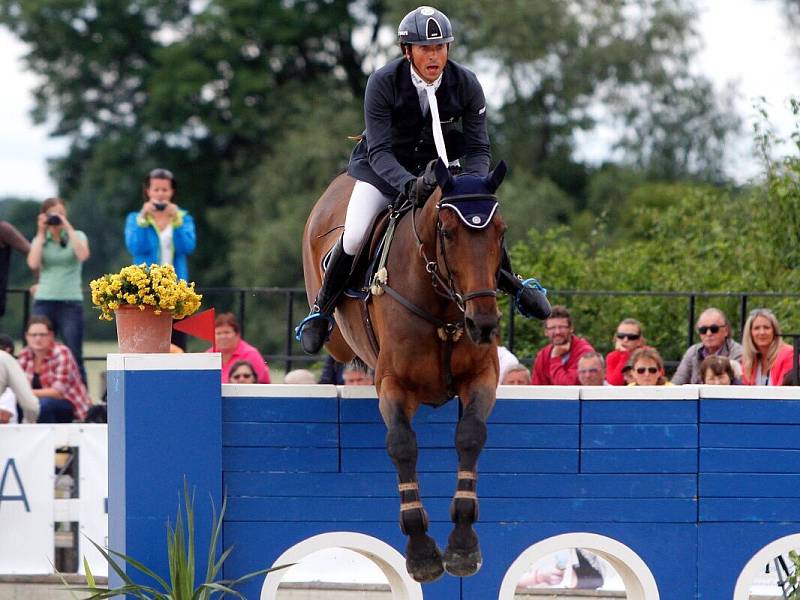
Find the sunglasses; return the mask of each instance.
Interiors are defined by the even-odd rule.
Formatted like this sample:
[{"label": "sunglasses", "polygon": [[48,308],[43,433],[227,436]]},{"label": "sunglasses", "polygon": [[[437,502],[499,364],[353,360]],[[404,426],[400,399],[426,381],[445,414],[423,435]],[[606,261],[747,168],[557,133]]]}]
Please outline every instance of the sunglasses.
[{"label": "sunglasses", "polygon": [[716,325],[712,325],[710,326],[699,326],[698,329],[699,334],[703,335],[709,332],[713,334],[717,333],[721,330],[722,326]]},{"label": "sunglasses", "polygon": [[656,367],[639,367],[635,369],[636,373],[640,374],[645,374],[646,372],[651,374],[655,374],[660,370]]},{"label": "sunglasses", "polygon": [[631,341],[634,341],[640,339],[641,335],[639,334],[617,332],[616,334],[616,338],[621,340],[626,338]]},{"label": "sunglasses", "polygon": [[598,368],[586,368],[582,369],[579,369],[578,372],[580,374],[586,374],[597,373],[601,370]]},{"label": "sunglasses", "polygon": [[253,375],[249,374],[235,374],[230,377],[230,379],[235,380],[240,380],[244,379],[249,380],[254,380],[255,378]]}]

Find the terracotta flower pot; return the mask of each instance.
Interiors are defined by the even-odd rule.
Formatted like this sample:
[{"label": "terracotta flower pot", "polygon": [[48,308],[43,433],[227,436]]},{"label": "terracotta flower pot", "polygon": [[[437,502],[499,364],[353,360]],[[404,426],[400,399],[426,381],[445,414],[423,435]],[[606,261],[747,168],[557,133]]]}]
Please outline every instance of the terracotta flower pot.
[{"label": "terracotta flower pot", "polygon": [[124,305],[115,311],[119,351],[123,353],[169,353],[172,328],[172,318],[171,313],[164,311],[157,315],[150,305],[143,310],[136,306]]}]

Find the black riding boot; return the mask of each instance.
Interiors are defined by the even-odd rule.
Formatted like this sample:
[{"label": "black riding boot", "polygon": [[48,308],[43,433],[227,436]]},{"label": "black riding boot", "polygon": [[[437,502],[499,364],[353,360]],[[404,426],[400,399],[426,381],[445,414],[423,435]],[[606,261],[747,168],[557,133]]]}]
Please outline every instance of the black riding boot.
[{"label": "black riding boot", "polygon": [[531,285],[529,280],[524,281],[518,276],[514,274],[509,257],[504,246],[498,275],[498,289],[512,296],[516,306],[522,315],[528,318],[536,318],[543,321],[548,318],[551,312],[551,306],[545,294],[539,285]]},{"label": "black riding boot", "polygon": [[310,314],[297,328],[297,338],[301,343],[303,350],[309,354],[317,354],[329,337],[334,325],[332,314],[338,299],[345,290],[354,258],[344,252],[341,237],[331,252],[328,264],[324,274],[322,285]]}]

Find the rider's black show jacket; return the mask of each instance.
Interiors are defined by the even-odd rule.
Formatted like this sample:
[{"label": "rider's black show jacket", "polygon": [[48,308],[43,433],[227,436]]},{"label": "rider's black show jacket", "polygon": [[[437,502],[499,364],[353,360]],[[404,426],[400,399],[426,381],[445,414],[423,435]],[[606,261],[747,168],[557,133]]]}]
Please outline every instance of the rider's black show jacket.
[{"label": "rider's black show jacket", "polygon": [[[385,193],[393,196],[404,191],[406,183],[422,172],[429,161],[437,157],[432,131],[430,109],[423,117],[418,93],[411,80],[410,63],[403,57],[389,63],[372,74],[368,81],[365,96],[365,118],[366,128],[361,139],[352,152],[347,172],[355,178],[372,184]],[[443,79],[436,93],[442,130],[446,140],[460,121],[464,139],[462,165],[465,173],[486,176],[490,162],[490,145],[486,125],[486,110],[483,89],[474,73],[453,61],[448,61],[443,72]],[[451,155],[451,147],[448,143],[448,157],[451,161],[460,157]],[[453,145],[452,152],[458,152]]]}]

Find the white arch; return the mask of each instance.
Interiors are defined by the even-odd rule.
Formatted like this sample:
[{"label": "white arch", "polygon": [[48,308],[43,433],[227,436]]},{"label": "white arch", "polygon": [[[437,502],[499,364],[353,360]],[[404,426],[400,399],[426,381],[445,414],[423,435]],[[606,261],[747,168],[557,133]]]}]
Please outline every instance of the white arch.
[{"label": "white arch", "polygon": [[529,547],[514,561],[503,579],[499,594],[499,600],[513,600],[517,583],[533,562],[565,548],[583,548],[589,550],[608,561],[620,575],[626,587],[626,596],[628,600],[659,600],[659,594],[654,577],[644,561],[632,550],[624,544],[606,536],[584,532],[578,532],[558,535],[543,540]]},{"label": "white arch", "polygon": [[[423,600],[422,586],[411,578],[405,567],[405,558],[391,546],[376,538],[356,532],[330,532],[308,538],[286,550],[273,564],[273,566],[290,563],[296,563],[312,553],[329,548],[342,548],[356,552],[375,563],[386,576],[392,591],[392,600]],[[286,571],[286,569],[267,574],[260,595],[260,600],[272,600],[276,598],[278,587]]]},{"label": "white arch", "polygon": [[800,534],[791,534],[778,539],[766,545],[759,551],[748,561],[738,577],[734,591],[733,600],[749,600],[751,587],[755,577],[763,572],[764,566],[778,556],[786,553],[790,550],[794,550],[800,548]]}]

